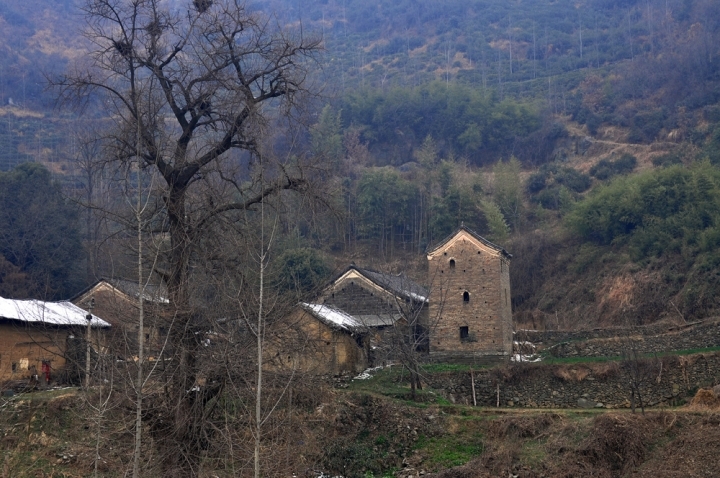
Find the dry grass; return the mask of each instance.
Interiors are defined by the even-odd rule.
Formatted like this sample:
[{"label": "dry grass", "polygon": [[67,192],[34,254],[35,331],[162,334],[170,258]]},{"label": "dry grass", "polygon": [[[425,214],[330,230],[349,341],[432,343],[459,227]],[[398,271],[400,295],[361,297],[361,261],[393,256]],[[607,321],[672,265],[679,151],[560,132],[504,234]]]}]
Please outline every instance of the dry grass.
[{"label": "dry grass", "polygon": [[581,366],[559,365],[553,369],[553,375],[558,378],[566,382],[581,382],[590,375],[592,371],[589,367]]},{"label": "dry grass", "polygon": [[698,391],[690,403],[689,407],[695,409],[715,409],[720,408],[720,397],[711,389],[703,388]]},{"label": "dry grass", "polygon": [[516,438],[536,438],[547,431],[550,426],[561,420],[561,415],[552,413],[527,416],[512,415],[500,417],[492,421],[489,426],[487,432],[487,436],[495,439]]},{"label": "dry grass", "polygon": [[594,377],[600,380],[610,378],[617,376],[620,372],[620,367],[618,362],[611,361],[613,362],[609,362],[595,363],[591,363],[587,365],[592,371]]},{"label": "dry grass", "polygon": [[650,430],[648,421],[644,416],[625,414],[605,414],[597,416],[594,420],[592,433],[583,447],[591,462],[595,465],[600,465],[611,470],[625,472],[639,465],[644,459]]}]

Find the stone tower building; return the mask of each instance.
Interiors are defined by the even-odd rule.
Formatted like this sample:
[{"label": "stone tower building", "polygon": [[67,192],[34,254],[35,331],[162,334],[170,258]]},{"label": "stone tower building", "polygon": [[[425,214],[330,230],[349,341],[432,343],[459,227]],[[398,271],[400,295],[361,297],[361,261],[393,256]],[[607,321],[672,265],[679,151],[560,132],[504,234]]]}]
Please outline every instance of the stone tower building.
[{"label": "stone tower building", "polygon": [[463,225],[447,238],[428,252],[428,282],[432,288],[429,309],[430,343],[430,359],[441,361],[457,361],[481,364],[505,360],[512,354],[512,323],[509,266],[511,254],[467,228]]}]

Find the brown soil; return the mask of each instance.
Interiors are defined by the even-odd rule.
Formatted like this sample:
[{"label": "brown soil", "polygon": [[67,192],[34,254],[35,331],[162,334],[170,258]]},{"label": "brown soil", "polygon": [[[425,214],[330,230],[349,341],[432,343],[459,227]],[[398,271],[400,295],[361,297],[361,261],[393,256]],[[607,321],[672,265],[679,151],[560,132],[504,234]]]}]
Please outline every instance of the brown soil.
[{"label": "brown soil", "polygon": [[570,417],[564,414],[538,415],[530,421],[535,427],[528,435],[528,417],[514,415],[491,421],[487,445],[483,455],[461,466],[429,474],[427,478],[479,478],[503,476],[514,476],[520,478],[563,477],[668,477],[718,477],[717,457],[720,452],[720,415],[713,413],[695,413],[685,410],[672,412],[650,412],[645,415],[624,413],[603,413],[593,418]]},{"label": "brown soil", "polygon": [[[292,452],[287,454],[280,435],[276,446],[283,450],[276,476],[313,476],[314,469],[350,477],[361,477],[372,471],[377,476],[392,469],[398,478],[425,476],[429,478],[477,478],[514,476],[518,478],[565,477],[718,477],[717,458],[720,454],[720,413],[711,407],[718,400],[712,390],[701,390],[693,405],[680,409],[641,413],[570,410],[533,410],[511,411],[435,405],[417,407],[376,396],[338,392],[322,393],[322,403],[293,411],[293,430],[280,431],[282,435],[292,436]],[[0,426],[3,461],[0,470],[1,477],[48,476],[78,477],[92,475],[94,450],[94,426],[82,417],[83,409],[80,394],[59,393],[56,398],[6,403]],[[99,476],[121,476],[126,469],[133,449],[126,429],[117,422],[116,439],[101,439]],[[481,445],[465,464],[460,466],[443,465],[437,456],[474,440]],[[232,476],[249,476],[253,470],[247,466]],[[115,422],[111,419],[104,425],[104,433],[109,433]],[[236,452],[243,455],[252,451],[246,447]]]}]

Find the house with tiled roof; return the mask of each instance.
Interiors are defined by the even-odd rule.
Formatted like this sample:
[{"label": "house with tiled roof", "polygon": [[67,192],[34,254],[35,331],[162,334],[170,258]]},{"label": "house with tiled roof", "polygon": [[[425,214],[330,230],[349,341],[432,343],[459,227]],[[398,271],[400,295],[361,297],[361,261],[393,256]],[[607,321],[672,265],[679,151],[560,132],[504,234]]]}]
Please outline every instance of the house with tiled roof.
[{"label": "house with tiled roof", "polygon": [[377,271],[352,264],[330,281],[312,304],[300,304],[289,322],[297,324],[298,336],[293,343],[307,343],[306,356],[287,354],[286,360],[300,360],[305,370],[314,369],[327,373],[355,372],[368,365],[373,366],[397,359],[399,354],[418,353],[425,354],[425,360],[440,362],[460,362],[481,365],[506,361],[512,356],[512,317],[510,297],[510,253],[461,224],[458,229],[427,251],[427,287],[416,283],[405,275]]},{"label": "house with tiled roof", "polygon": [[[415,282],[402,273],[393,274],[351,265],[335,277],[325,288],[313,304],[301,307],[309,317],[317,322],[315,327],[332,329],[335,338],[320,346],[325,347],[343,342],[342,357],[353,357],[373,365],[395,359],[398,352],[407,353],[408,342],[415,351],[425,352],[427,360],[484,364],[508,360],[512,353],[512,320],[510,294],[509,266],[512,255],[502,247],[491,242],[462,224],[456,231],[427,250],[427,287]],[[348,363],[333,351],[334,363]],[[347,352],[354,347],[365,351]],[[353,337],[338,341],[341,336]]]},{"label": "house with tiled roof", "polygon": [[346,373],[355,374],[364,370],[369,366],[367,342],[370,330],[362,321],[346,312],[329,305],[314,303],[300,303],[280,323],[276,323],[265,347],[265,361],[270,369],[277,367],[285,370],[290,369],[318,375],[337,375]]},{"label": "house with tiled roof", "polygon": [[148,283],[141,286],[136,281],[114,278],[102,278],[69,300],[77,305],[86,309],[92,301],[93,311],[112,324],[113,328],[110,339],[116,353],[125,356],[132,356],[136,354],[137,346],[139,307],[139,300],[142,296],[144,303],[144,330],[146,347],[146,354],[150,357],[161,348],[169,326],[167,317],[168,295],[166,287],[159,283]]},{"label": "house with tiled roof", "polygon": [[[57,380],[63,374],[73,373],[68,369],[77,371],[84,356],[85,341],[89,324],[91,331],[91,344],[97,352],[105,340],[100,336],[101,332],[110,328],[110,324],[97,316],[86,311],[70,302],[48,302],[37,300],[14,300],[0,297],[0,382],[11,381],[25,382],[33,378],[39,382],[48,382]],[[76,361],[67,359],[75,355]]]},{"label": "house with tiled roof", "polygon": [[460,361],[479,364],[506,360],[512,355],[512,321],[509,267],[512,256],[504,248],[489,241],[463,225],[444,240],[427,251],[428,277],[435,286],[429,305],[429,315],[437,318],[430,334],[429,353],[431,361]]},{"label": "house with tiled roof", "polygon": [[412,341],[418,349],[427,349],[428,327],[428,289],[412,280],[403,273],[393,274],[360,267],[356,265],[351,265],[332,280],[319,297],[319,302],[339,309],[351,315],[361,322],[368,332],[367,353],[371,365],[392,360],[398,340]]}]

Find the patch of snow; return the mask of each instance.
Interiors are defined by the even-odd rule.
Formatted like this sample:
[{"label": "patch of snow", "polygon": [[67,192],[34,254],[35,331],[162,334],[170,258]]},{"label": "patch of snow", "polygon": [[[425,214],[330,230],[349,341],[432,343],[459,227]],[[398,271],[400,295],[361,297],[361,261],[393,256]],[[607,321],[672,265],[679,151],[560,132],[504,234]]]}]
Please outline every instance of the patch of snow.
[{"label": "patch of snow", "polygon": [[348,330],[363,327],[362,323],[352,316],[338,309],[330,307],[325,305],[319,304],[302,303],[301,306],[306,309],[311,311],[322,320],[333,324],[341,328]]},{"label": "patch of snow", "polygon": [[326,473],[322,471],[315,471],[314,474],[315,478],[345,478],[341,475],[333,475]]},{"label": "patch of snow", "polygon": [[425,297],[421,295],[411,292],[408,294],[410,295],[412,299],[423,302],[428,302],[428,299]]},{"label": "patch of snow", "polygon": [[512,362],[519,362],[528,363],[539,362],[543,359],[541,357],[534,355],[513,354],[514,355],[510,358]]},{"label": "patch of snow", "polygon": [[[369,368],[364,371],[355,377],[353,377],[353,380],[364,380],[372,378],[373,374],[373,372],[376,372],[385,368],[384,366],[377,366],[379,367],[375,367]],[[389,364],[385,367],[390,367],[393,364]]]},{"label": "patch of snow", "polygon": [[[79,307],[67,301],[61,302],[48,302],[36,300],[17,300],[7,299],[0,297],[0,317],[15,320],[32,323],[40,323],[48,325],[87,326],[87,312]],[[91,321],[91,327],[110,327],[110,324],[96,316],[92,315]]]}]

